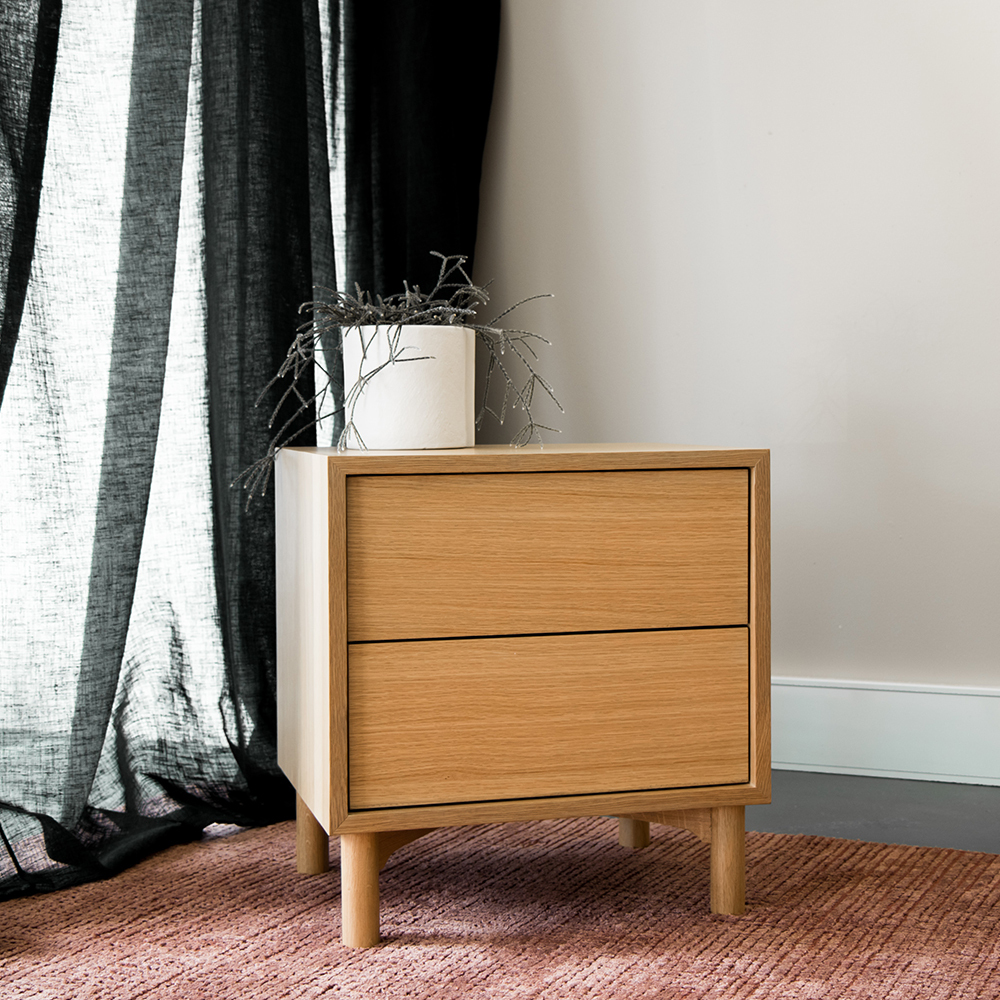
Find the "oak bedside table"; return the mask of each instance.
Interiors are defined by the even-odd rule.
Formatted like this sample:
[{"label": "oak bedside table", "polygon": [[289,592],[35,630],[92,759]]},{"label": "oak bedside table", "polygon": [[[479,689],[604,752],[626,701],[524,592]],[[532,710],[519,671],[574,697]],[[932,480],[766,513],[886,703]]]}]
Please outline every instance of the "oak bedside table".
[{"label": "oak bedside table", "polygon": [[642,445],[548,446],[544,448],[495,446],[443,451],[345,453],[316,448],[282,448],[276,468],[279,764],[298,792],[297,846],[299,871],[326,871],[329,834],[341,836],[343,942],[366,947],[379,941],[378,872],[395,849],[436,827],[577,816],[618,815],[620,843],[637,848],[649,843],[649,822],[685,827],[711,844],[711,910],[736,914],[744,908],[744,805],[770,801],[769,630],[769,452],[762,450],[689,449]]}]

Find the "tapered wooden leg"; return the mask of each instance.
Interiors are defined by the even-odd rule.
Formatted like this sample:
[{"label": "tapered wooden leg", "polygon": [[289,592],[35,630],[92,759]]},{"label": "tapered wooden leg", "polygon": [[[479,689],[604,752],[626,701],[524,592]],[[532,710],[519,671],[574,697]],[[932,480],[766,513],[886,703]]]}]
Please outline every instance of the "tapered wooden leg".
[{"label": "tapered wooden leg", "polygon": [[737,915],[742,914],[745,909],[745,806],[724,806],[711,809],[711,843],[710,904],[712,912]]},{"label": "tapered wooden leg", "polygon": [[378,833],[341,834],[341,896],[342,942],[345,946],[362,948],[377,945],[380,940],[379,917],[379,887],[380,853]]},{"label": "tapered wooden leg", "polygon": [[328,835],[300,796],[296,795],[296,849],[297,871],[304,874],[318,874],[329,871]]},{"label": "tapered wooden leg", "polygon": [[619,842],[621,846],[636,849],[646,848],[650,843],[650,826],[648,821],[637,820],[627,817],[619,817]]}]

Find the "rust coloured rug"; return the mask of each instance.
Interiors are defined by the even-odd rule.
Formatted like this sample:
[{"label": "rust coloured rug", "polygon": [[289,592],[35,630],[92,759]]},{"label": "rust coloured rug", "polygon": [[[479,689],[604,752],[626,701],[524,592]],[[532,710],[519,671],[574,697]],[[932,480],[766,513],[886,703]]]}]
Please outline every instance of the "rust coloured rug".
[{"label": "rust coloured rug", "polygon": [[1000,998],[1000,856],[946,850],[890,846],[815,837],[748,834],[748,912],[741,918],[708,913],[708,849],[690,834],[655,826],[652,846],[635,852],[618,847],[614,820],[590,819],[441,830],[397,852],[381,875],[383,946],[362,952],[339,945],[339,878],[336,867],[327,875],[306,877],[294,873],[294,826],[286,824],[173,848],[106,882],[0,904],[0,998],[233,999],[321,997],[500,998],[853,998]]}]

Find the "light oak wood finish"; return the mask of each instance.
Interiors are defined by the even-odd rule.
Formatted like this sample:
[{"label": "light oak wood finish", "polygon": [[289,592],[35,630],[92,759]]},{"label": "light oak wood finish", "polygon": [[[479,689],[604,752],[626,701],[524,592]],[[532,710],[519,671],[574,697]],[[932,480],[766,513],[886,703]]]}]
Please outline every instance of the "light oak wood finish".
[{"label": "light oak wood finish", "polygon": [[[279,740],[281,765],[324,830],[343,836],[345,939],[362,946],[378,940],[377,871],[394,849],[432,827],[609,814],[627,820],[637,844],[644,824],[662,822],[691,830],[712,844],[712,906],[719,912],[739,912],[743,899],[743,806],[770,800],[769,459],[767,451],[626,445],[571,446],[517,449],[495,446],[432,452],[338,454],[333,449],[283,449],[278,460],[277,514],[279,542]],[[738,687],[728,666],[692,677],[692,661],[650,672],[639,655],[614,646],[633,637],[638,647],[668,628],[687,636],[718,632],[742,633],[742,702],[737,714],[730,703]],[[688,721],[687,741],[648,710],[651,701],[667,716],[685,705],[696,714],[716,703],[715,729]],[[505,705],[518,740],[535,735],[555,766],[549,770],[516,744],[505,765],[498,750],[506,726]],[[502,665],[488,720],[471,689],[483,686],[487,653]],[[546,642],[578,642],[577,658],[538,653]],[[408,670],[424,671],[439,695],[437,709]],[[625,736],[614,706],[623,700],[638,713]],[[452,768],[448,755],[465,746],[473,758]],[[469,736],[478,722],[491,749],[479,748]],[[643,702],[636,692],[649,683],[655,696]],[[392,639],[395,657],[377,652]],[[699,750],[717,764],[694,763]],[[385,613],[396,602],[407,614]],[[487,643],[478,653],[462,643]]]},{"label": "light oak wood finish", "polygon": [[648,788],[745,783],[749,776],[747,629],[719,629],[353,644],[350,649],[349,724],[350,810],[620,791]]},{"label": "light oak wood finish", "polygon": [[715,913],[738,915],[745,911],[745,808],[741,805],[713,808],[712,815],[710,889],[710,910]]},{"label": "light oak wood finish", "polygon": [[379,918],[379,891],[378,878],[381,865],[380,834],[376,833],[341,834],[341,897],[342,943],[348,947],[365,948],[377,945],[380,939]]},{"label": "light oak wood finish", "polygon": [[395,831],[382,831],[378,834],[379,856],[379,871],[383,868],[393,853],[416,840],[430,833],[435,832],[433,828],[423,829]]},{"label": "light oak wood finish", "polygon": [[429,829],[400,831],[386,831],[341,835],[341,881],[342,943],[348,947],[365,948],[377,945],[380,940],[380,903],[378,877],[391,855],[404,846],[433,831]]},{"label": "light oak wood finish", "polygon": [[[754,463],[750,470],[751,522],[751,539],[749,573],[750,581],[750,672],[751,740],[752,751],[750,780],[762,797],[759,801],[770,802],[771,792],[770,643],[770,492],[769,461],[766,455]],[[758,801],[747,799],[747,804]]]},{"label": "light oak wood finish", "polygon": [[465,474],[474,473],[607,471],[644,469],[723,468],[751,468],[760,461],[768,461],[767,450],[688,447],[650,444],[547,444],[542,448],[536,444],[514,449],[505,445],[488,445],[465,449],[432,450],[397,452],[349,451],[341,453],[331,448],[284,449],[307,452],[338,466],[345,475]]},{"label": "light oak wood finish", "polygon": [[745,806],[721,806],[723,807],[656,812],[619,818],[619,841],[622,846],[642,848],[650,844],[649,823],[657,823],[691,831],[703,841],[711,845],[710,860],[710,906],[712,912],[737,915],[745,911]]},{"label": "light oak wood finish", "polygon": [[631,816],[633,820],[670,826],[675,828],[688,830],[705,843],[711,843],[712,835],[712,816],[713,810],[709,808],[698,808],[646,813]]},{"label": "light oak wood finish", "polygon": [[329,871],[329,839],[326,832],[298,793],[296,799],[296,853],[297,871],[302,874],[320,874]]},{"label": "light oak wood finish", "polygon": [[407,828],[458,826],[595,816],[641,815],[648,810],[662,811],[664,807],[680,810],[706,806],[761,803],[770,799],[760,798],[752,784],[744,784],[638,792],[549,797],[538,799],[447,804],[372,810],[351,811],[335,833]]},{"label": "light oak wood finish", "polygon": [[642,849],[648,846],[651,842],[649,822],[628,817],[619,817],[618,824],[619,844],[624,847],[634,849]]},{"label": "light oak wood finish", "polygon": [[345,583],[347,565],[346,477],[338,467],[331,465],[329,469],[329,520],[328,549],[329,573],[329,619],[330,679],[329,690],[330,740],[328,752],[330,756],[330,817],[331,829],[339,827],[348,815],[348,747],[347,712],[348,696],[347,589]]},{"label": "light oak wood finish", "polygon": [[748,472],[742,468],[706,470],[407,476],[354,476],[348,480],[348,640],[352,641],[685,627],[747,623],[748,606]]}]

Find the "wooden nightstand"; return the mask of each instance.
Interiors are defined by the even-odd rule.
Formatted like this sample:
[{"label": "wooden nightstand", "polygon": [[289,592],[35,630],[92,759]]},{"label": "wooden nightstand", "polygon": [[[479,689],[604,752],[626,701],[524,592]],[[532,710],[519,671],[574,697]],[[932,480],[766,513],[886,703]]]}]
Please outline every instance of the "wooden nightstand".
[{"label": "wooden nightstand", "polygon": [[338,454],[331,449],[285,448],[278,455],[276,478],[277,534],[279,764],[297,789],[299,871],[326,871],[328,833],[341,836],[343,941],[357,947],[378,943],[378,872],[395,849],[436,827],[571,816],[618,815],[620,842],[638,848],[648,843],[650,821],[682,827],[711,842],[711,909],[740,914],[744,905],[744,805],[770,801],[769,632],[769,452],[601,444],[517,449],[497,446],[447,451]]}]

